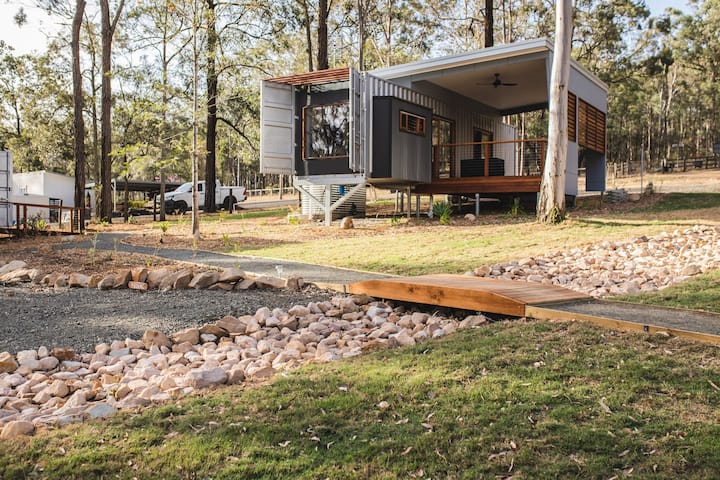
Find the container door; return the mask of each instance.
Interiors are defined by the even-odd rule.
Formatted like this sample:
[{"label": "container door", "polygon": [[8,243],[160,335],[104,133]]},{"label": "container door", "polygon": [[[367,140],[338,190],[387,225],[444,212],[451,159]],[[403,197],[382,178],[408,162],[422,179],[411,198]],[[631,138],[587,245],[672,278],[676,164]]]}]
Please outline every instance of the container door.
[{"label": "container door", "polygon": [[0,151],[0,227],[11,227],[14,214],[14,210],[10,204],[12,188],[12,157],[10,153],[6,151]]},{"label": "container door", "polygon": [[349,94],[350,106],[350,132],[351,146],[349,158],[349,167],[353,173],[365,173],[365,156],[363,153],[363,140],[365,136],[365,112],[363,107],[364,97],[364,81],[361,73],[351,68],[350,71],[350,90]]},{"label": "container door", "polygon": [[260,118],[261,122],[260,173],[293,175],[294,171],[293,167],[294,157],[294,97],[293,86],[266,81],[261,81],[261,101]]}]

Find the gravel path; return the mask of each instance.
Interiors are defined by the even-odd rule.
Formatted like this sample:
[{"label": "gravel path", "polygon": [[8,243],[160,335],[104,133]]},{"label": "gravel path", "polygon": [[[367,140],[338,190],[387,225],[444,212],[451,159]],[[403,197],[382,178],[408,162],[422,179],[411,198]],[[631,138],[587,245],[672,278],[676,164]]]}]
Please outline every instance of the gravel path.
[{"label": "gravel path", "polygon": [[194,290],[143,293],[129,290],[102,291],[95,289],[68,289],[60,291],[23,287],[0,287],[0,351],[15,352],[26,349],[35,349],[40,346],[55,347],[72,347],[78,351],[93,352],[95,344],[128,338],[140,339],[145,329],[157,329],[167,334],[192,326],[198,326],[218,319],[229,314],[236,315],[253,314],[263,306],[288,308],[296,304],[305,305],[309,302],[326,300],[334,294],[323,290],[308,289],[303,292],[268,290],[250,290],[243,292],[200,291]]},{"label": "gravel path", "polygon": [[[171,249],[129,245],[122,242],[128,233],[100,233],[97,238],[94,248],[105,250],[118,250],[124,252],[150,255],[170,260],[226,268],[235,267],[256,275],[267,275],[285,277],[292,275],[297,275],[303,278],[306,282],[310,282],[323,286],[332,286],[336,287],[360,281],[378,278],[385,278],[389,275],[285,260],[243,255],[232,255],[199,250],[195,251],[187,249]],[[93,244],[89,241],[57,246],[59,248],[92,248]]]}]

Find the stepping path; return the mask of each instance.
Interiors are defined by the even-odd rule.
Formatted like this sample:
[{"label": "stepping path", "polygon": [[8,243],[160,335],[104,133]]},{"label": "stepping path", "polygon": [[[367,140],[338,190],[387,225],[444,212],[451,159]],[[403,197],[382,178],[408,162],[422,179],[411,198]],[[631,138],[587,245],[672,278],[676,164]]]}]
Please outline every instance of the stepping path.
[{"label": "stepping path", "polygon": [[[314,283],[321,287],[333,288],[342,291],[345,285],[355,282],[374,279],[386,278],[390,276],[388,275],[291,261],[246,255],[240,256],[230,255],[200,250],[184,249],[174,249],[127,245],[121,241],[130,235],[126,233],[99,233],[95,248],[103,250],[115,250],[123,252],[149,255],[171,260],[224,268],[238,268],[254,275],[264,275],[277,276],[285,278],[292,275],[300,276],[307,282]],[[91,239],[83,242],[61,245],[56,248],[94,248]]]}]

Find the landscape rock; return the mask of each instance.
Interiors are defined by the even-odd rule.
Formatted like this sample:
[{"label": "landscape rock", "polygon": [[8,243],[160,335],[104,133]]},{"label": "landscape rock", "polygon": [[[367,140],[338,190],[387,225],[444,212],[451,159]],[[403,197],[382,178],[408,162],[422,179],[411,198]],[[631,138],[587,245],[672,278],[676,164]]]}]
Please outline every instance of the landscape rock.
[{"label": "landscape rock", "polygon": [[142,342],[148,350],[154,345],[160,347],[165,346],[163,347],[171,348],[173,343],[171,339],[169,338],[163,333],[157,330],[146,330],[143,335]]},{"label": "landscape rock", "polygon": [[26,436],[34,434],[35,429],[34,425],[28,421],[17,420],[8,422],[3,428],[0,434],[0,439],[10,439],[15,438],[19,436]]},{"label": "landscape rock", "polygon": [[246,276],[245,272],[239,269],[235,268],[228,268],[221,271],[217,281],[223,283],[234,283],[244,279]]},{"label": "landscape rock", "polygon": [[178,272],[173,279],[172,288],[177,290],[190,288],[188,287],[193,279],[194,275],[193,271],[189,269],[185,269]]},{"label": "landscape rock", "polygon": [[354,227],[353,218],[349,216],[345,216],[341,221],[340,226],[341,229],[353,229]]},{"label": "landscape rock", "polygon": [[228,376],[224,369],[217,367],[216,368],[206,369],[197,369],[189,371],[185,376],[186,381],[188,385],[196,389],[203,389],[212,386],[226,383],[228,379]]},{"label": "landscape rock", "polygon": [[90,284],[90,276],[79,273],[72,273],[68,278],[67,283],[69,287],[74,288],[88,288]]},{"label": "landscape rock", "polygon": [[98,283],[97,288],[100,290],[107,290],[111,289],[115,286],[116,282],[116,277],[112,274],[111,274],[104,276]]},{"label": "landscape rock", "polygon": [[160,283],[165,277],[171,273],[169,269],[164,268],[160,269],[157,269],[149,271],[147,277],[146,281],[150,289],[156,289],[159,287]]},{"label": "landscape rock", "polygon": [[132,281],[132,274],[130,270],[122,270],[115,275],[115,282],[112,288],[127,288],[129,282]]},{"label": "landscape rock", "polygon": [[199,344],[199,338],[200,334],[199,329],[195,328],[188,328],[172,334],[172,338],[173,342],[177,344],[188,343],[191,345]]},{"label": "landscape rock", "polygon": [[144,282],[135,281],[131,281],[127,283],[127,288],[138,291],[146,291],[149,289],[148,284]]},{"label": "landscape rock", "polygon": [[263,275],[258,277],[254,279],[255,286],[259,288],[274,289],[281,289],[285,287],[286,281],[280,278],[275,277],[271,276],[267,276]]},{"label": "landscape rock", "polygon": [[305,283],[302,277],[296,275],[292,275],[286,279],[285,288],[294,291],[300,291],[304,287]]},{"label": "landscape rock", "polygon": [[23,261],[19,260],[13,260],[0,267],[0,275],[4,275],[8,273],[13,271],[27,268],[27,263]]},{"label": "landscape rock", "polygon": [[188,286],[189,288],[198,289],[205,289],[214,284],[217,283],[219,276],[218,272],[214,271],[207,271],[196,274],[191,281]]},{"label": "landscape rock", "polygon": [[16,370],[19,366],[12,354],[8,352],[2,352],[0,355],[0,374],[5,373],[12,372]]},{"label": "landscape rock", "polygon": [[238,282],[235,288],[237,290],[247,290],[255,287],[255,279],[253,278],[246,278],[243,280]]},{"label": "landscape rock", "polygon": [[108,404],[103,402],[99,402],[94,404],[87,409],[86,413],[90,419],[107,418],[113,416],[117,411],[116,409]]},{"label": "landscape rock", "polygon": [[146,283],[148,276],[148,269],[143,267],[138,267],[131,269],[132,278],[130,279],[134,282],[139,282]]}]

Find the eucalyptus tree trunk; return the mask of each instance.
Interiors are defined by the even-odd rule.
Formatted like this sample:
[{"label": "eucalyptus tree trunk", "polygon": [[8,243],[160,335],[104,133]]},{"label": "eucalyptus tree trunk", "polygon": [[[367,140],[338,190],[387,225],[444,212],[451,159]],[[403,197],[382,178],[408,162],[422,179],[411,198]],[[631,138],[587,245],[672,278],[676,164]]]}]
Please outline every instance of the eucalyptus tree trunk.
[{"label": "eucalyptus tree trunk", "polygon": [[196,243],[200,238],[199,212],[198,191],[198,123],[198,90],[199,68],[198,35],[199,21],[196,0],[192,0],[193,16],[193,33],[192,42],[193,46],[192,50],[193,64],[193,96],[192,137],[192,207],[191,218],[192,216],[192,234]]},{"label": "eucalyptus tree trunk", "polygon": [[216,212],[216,207],[215,199],[216,195],[216,149],[217,127],[217,105],[218,75],[216,66],[218,35],[216,29],[215,0],[207,0],[208,11],[207,16],[207,111],[206,144],[205,185],[205,197],[204,208],[205,212]]},{"label": "eucalyptus tree trunk", "polygon": [[112,143],[112,125],[111,121],[112,101],[111,78],[111,68],[112,40],[125,0],[121,0],[112,19],[110,15],[109,0],[100,0],[101,16],[102,57],[101,61],[102,69],[101,92],[101,200],[100,215],[101,219],[110,221],[112,217],[112,194],[111,190],[112,172],[111,147]]},{"label": "eucalyptus tree trunk", "polygon": [[328,29],[327,25],[328,13],[328,0],[318,0],[318,15],[317,38],[318,45],[317,54],[317,70],[324,70],[329,68],[328,51]]},{"label": "eucalyptus tree trunk", "polygon": [[572,26],[572,9],[571,0],[559,0],[556,4],[556,28],[549,96],[549,114],[548,145],[537,209],[537,218],[540,223],[557,223],[563,220],[565,216],[565,190],[567,155],[568,140],[567,135],[567,128],[568,84],[569,80]]},{"label": "eucalyptus tree trunk", "polygon": [[74,200],[74,206],[79,209],[79,231],[84,230],[84,210],[85,203],[84,199],[85,181],[85,167],[86,161],[84,145],[85,139],[85,128],[83,116],[84,102],[82,83],[82,73],[80,65],[80,32],[86,4],[85,0],[76,0],[75,12],[72,25],[72,36],[71,40],[74,116],[74,148],[75,166],[74,171],[75,177]]},{"label": "eucalyptus tree trunk", "polygon": [[485,0],[485,40],[484,47],[486,48],[494,46],[494,19],[493,4],[493,0]]}]

